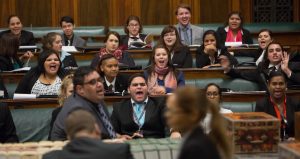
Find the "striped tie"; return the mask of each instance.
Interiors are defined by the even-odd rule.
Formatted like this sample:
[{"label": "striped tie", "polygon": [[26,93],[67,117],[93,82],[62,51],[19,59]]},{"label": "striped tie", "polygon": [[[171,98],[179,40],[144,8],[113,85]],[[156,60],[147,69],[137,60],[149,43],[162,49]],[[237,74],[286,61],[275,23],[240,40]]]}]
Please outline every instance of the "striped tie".
[{"label": "striped tie", "polygon": [[107,131],[109,136],[111,137],[109,138],[116,138],[116,134],[110,121],[109,120],[107,115],[104,110],[102,105],[99,105],[99,110],[101,118],[103,125],[104,129],[105,127]]}]

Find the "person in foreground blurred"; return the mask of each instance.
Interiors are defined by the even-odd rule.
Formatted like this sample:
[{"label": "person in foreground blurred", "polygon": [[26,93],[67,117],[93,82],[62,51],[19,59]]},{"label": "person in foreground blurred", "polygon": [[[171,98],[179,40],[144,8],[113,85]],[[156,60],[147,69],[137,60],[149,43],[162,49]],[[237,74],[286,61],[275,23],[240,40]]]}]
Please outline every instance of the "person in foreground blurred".
[{"label": "person in foreground blurred", "polygon": [[90,112],[86,110],[81,109],[77,109],[70,112],[66,118],[65,123],[66,131],[68,138],[71,141],[65,146],[64,146],[62,150],[58,150],[47,153],[43,155],[43,159],[80,159],[84,158],[89,159],[103,158],[106,159],[134,159],[130,151],[130,146],[127,144],[115,144],[117,143],[111,144],[105,143],[101,141],[101,131],[94,116]]},{"label": "person in foreground blurred", "polygon": [[119,134],[127,137],[127,139],[138,138],[163,138],[169,135],[171,133],[164,131],[167,130],[164,115],[165,101],[162,97],[158,98],[150,97],[148,95],[148,90],[146,81],[144,77],[139,74],[134,74],[129,79],[128,88],[131,98],[118,103],[114,104],[111,119],[116,132]]},{"label": "person in foreground blurred", "polygon": [[202,45],[197,49],[196,56],[196,66],[200,68],[209,68],[213,66],[221,67],[220,63],[225,59],[228,59],[233,66],[237,65],[239,63],[238,62],[235,57],[234,57],[228,52],[226,47],[222,46],[219,41],[217,33],[213,30],[207,30],[203,35],[203,45]]},{"label": "person in foreground blurred", "polygon": [[37,96],[42,95],[57,95],[60,87],[61,85],[61,81],[67,73],[61,67],[61,61],[60,61],[58,53],[52,50],[47,50],[43,52],[42,52],[39,57],[37,66],[33,68],[28,72],[26,74],[22,79],[18,85],[16,89],[15,93],[32,94],[36,94]]},{"label": "person in foreground blurred", "polygon": [[144,71],[144,75],[147,80],[147,84],[149,93],[151,95],[163,95],[169,93],[170,93],[178,87],[186,85],[185,84],[185,82],[183,72],[182,72],[178,70],[172,65],[170,55],[168,52],[168,49],[163,46],[164,45],[158,44],[153,50],[153,52],[151,58],[151,64],[149,68],[148,66],[148,69]]},{"label": "person in foreground blurred", "polygon": [[171,60],[174,67],[179,68],[192,68],[193,64],[192,56],[188,47],[182,44],[181,40],[180,39],[179,34],[175,26],[170,25],[165,27],[161,33],[159,42],[165,46],[168,50],[171,56]]},{"label": "person in foreground blurred", "polygon": [[[178,131],[183,135],[183,139],[181,147],[179,150],[179,154],[178,159],[198,159],[201,155],[201,158],[214,159],[218,159],[222,158],[231,159],[231,146],[229,145],[229,141],[226,137],[226,133],[224,124],[224,120],[219,112],[219,108],[215,105],[208,102],[204,91],[194,87],[183,87],[176,90],[173,95],[169,96],[167,103],[167,107],[166,116],[168,125],[174,129]],[[199,123],[203,121],[208,111],[210,111],[212,115],[212,118],[210,126],[211,128],[209,135],[206,135],[203,130]]]},{"label": "person in foreground blurred", "polygon": [[55,120],[51,134],[51,140],[67,140],[66,132],[66,128],[64,122],[70,112],[78,108],[86,110],[92,113],[92,114],[96,119],[97,123],[101,130],[101,134],[102,138],[107,139],[111,139],[116,138],[116,134],[110,122],[109,118],[108,111],[104,103],[104,92],[103,83],[102,79],[98,73],[95,69],[89,66],[82,66],[75,71],[73,79],[74,93],[65,100],[62,109]]},{"label": "person in foreground blurred", "polygon": [[8,35],[13,36],[17,38],[20,46],[31,46],[35,45],[34,37],[32,32],[24,30],[23,31],[23,26],[21,21],[19,17],[16,15],[10,15],[7,20],[7,22],[9,30],[4,31],[0,33],[0,37],[1,37],[5,34],[10,34]]},{"label": "person in foreground blurred", "polygon": [[19,142],[18,136],[17,136],[16,132],[16,128],[9,108],[6,104],[0,102],[0,143],[8,143]]},{"label": "person in foreground blurred", "polygon": [[111,93],[118,92],[122,93],[123,91],[127,91],[128,83],[128,76],[124,74],[119,73],[119,62],[115,56],[111,54],[106,54],[101,57],[101,58],[96,69],[97,71],[104,80],[103,86],[104,85],[105,92]]},{"label": "person in foreground blurred", "polygon": [[287,88],[286,76],[281,72],[277,71],[273,71],[275,72],[271,72],[269,78],[268,83],[268,87],[269,95],[258,101],[256,103],[255,111],[258,112],[264,112],[269,114],[277,118],[281,121],[281,137],[283,140],[287,139],[291,139],[295,136],[294,131],[294,113],[298,111],[300,111],[300,103],[299,99],[293,98],[289,96],[286,94]]},{"label": "person in foreground blurred", "polygon": [[50,128],[49,135],[48,139],[50,140],[51,133],[53,126],[55,119],[56,121],[57,116],[61,110],[65,100],[70,96],[73,94],[73,74],[68,74],[70,75],[65,76],[63,80],[62,81],[61,87],[60,87],[58,95],[58,100],[59,106],[52,111],[52,117],[50,123]]}]

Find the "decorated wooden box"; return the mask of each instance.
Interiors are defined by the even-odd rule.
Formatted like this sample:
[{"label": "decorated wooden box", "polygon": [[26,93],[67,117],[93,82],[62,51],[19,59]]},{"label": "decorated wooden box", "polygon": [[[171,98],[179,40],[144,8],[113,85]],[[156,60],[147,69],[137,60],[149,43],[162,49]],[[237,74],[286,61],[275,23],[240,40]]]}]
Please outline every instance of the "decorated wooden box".
[{"label": "decorated wooden box", "polygon": [[261,112],[247,112],[245,113],[238,113],[224,114],[231,140],[232,145],[235,153],[248,153],[269,152],[267,153],[274,152],[278,152],[278,144],[280,140],[280,121],[276,118],[268,114]]},{"label": "decorated wooden box", "polygon": [[300,141],[300,112],[296,112],[295,115],[295,136],[296,140]]},{"label": "decorated wooden box", "polygon": [[285,143],[279,144],[279,158],[282,159],[300,159],[300,142],[298,141],[299,142]]}]

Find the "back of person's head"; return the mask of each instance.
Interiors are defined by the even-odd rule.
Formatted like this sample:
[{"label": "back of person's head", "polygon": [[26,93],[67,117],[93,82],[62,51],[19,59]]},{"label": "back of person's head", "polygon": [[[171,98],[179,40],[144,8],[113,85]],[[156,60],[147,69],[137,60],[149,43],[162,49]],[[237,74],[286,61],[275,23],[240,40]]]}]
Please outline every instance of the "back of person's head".
[{"label": "back of person's head", "polygon": [[60,65],[58,70],[59,72],[61,71],[62,63],[60,60],[59,55],[56,51],[49,49],[51,50],[45,50],[39,54],[38,62],[37,67],[38,74],[40,74],[45,73],[45,69],[44,64],[47,59],[50,55],[55,54],[59,60]]},{"label": "back of person's head", "polygon": [[168,50],[171,51],[175,50],[176,52],[178,48],[179,49],[184,45],[181,42],[181,41],[178,31],[175,26],[171,25],[167,25],[169,26],[164,27],[161,33],[159,43],[163,44],[166,48],[166,45],[164,39],[165,34],[175,32],[176,37],[176,41],[172,49],[172,50]]},{"label": "back of person's head", "polygon": [[0,55],[4,56],[13,57],[17,57],[17,53],[19,48],[19,40],[16,36],[11,33],[7,33],[3,35],[0,39]]},{"label": "back of person's head", "polygon": [[73,25],[74,25],[74,19],[73,21],[72,17],[68,16],[63,16],[60,21],[60,25],[62,28],[62,24],[63,22],[70,23]]},{"label": "back of person's head", "polygon": [[124,27],[124,32],[128,35],[129,35],[129,31],[127,27],[129,26],[130,21],[134,20],[138,22],[139,26],[139,32],[140,34],[143,30],[143,28],[139,17],[134,15],[130,15],[127,19]]},{"label": "back of person's head", "polygon": [[119,41],[120,44],[120,36],[118,32],[114,31],[109,31],[106,35],[104,39],[104,43],[106,43],[108,40],[110,35],[112,35],[116,36]]},{"label": "back of person's head", "polygon": [[56,39],[56,36],[62,36],[58,33],[54,32],[51,32],[47,34],[43,37],[42,44],[44,45],[42,46],[43,50],[45,50],[52,49],[53,45],[53,43]]},{"label": "back of person's head", "polygon": [[70,112],[65,120],[65,128],[68,139],[72,140],[76,138],[76,137],[80,137],[81,134],[79,133],[85,133],[85,137],[96,138],[100,139],[101,138],[100,134],[100,130],[97,124],[95,117],[89,112],[83,109],[77,109]]},{"label": "back of person's head", "polygon": [[102,56],[101,57],[96,68],[96,71],[103,77],[104,76],[104,72],[101,71],[101,67],[104,62],[109,59],[114,59],[118,61],[116,57],[112,54],[105,54]]},{"label": "back of person's head", "polygon": [[243,18],[243,14],[242,16],[241,12],[235,11],[233,11],[229,13],[225,22],[225,27],[229,25],[229,20],[232,15],[238,15],[240,18],[241,19],[240,28],[243,28],[244,21]]},{"label": "back of person's head", "polygon": [[[217,49],[221,49],[222,46],[221,45],[219,41],[219,37],[216,31],[212,30],[208,30],[204,32],[202,39],[202,43],[204,44],[205,38],[207,35],[211,35],[215,37],[216,43],[216,47]],[[202,45],[203,47],[204,49],[204,45]]]},{"label": "back of person's head", "polygon": [[175,15],[178,15],[178,9],[181,8],[187,9],[191,14],[191,9],[190,5],[182,3],[178,5],[175,12]]},{"label": "back of person's head", "polygon": [[230,158],[231,156],[231,149],[229,143],[229,141],[226,136],[226,131],[224,118],[222,116],[219,112],[218,106],[213,104],[207,100],[205,91],[195,87],[179,87],[175,92],[176,102],[177,104],[184,113],[196,115],[195,119],[197,120],[193,123],[189,123],[192,124],[197,125],[201,122],[203,121],[206,116],[207,112],[210,112],[212,116],[210,125],[211,129],[211,131],[209,135],[212,140],[218,147],[220,151],[226,158]]},{"label": "back of person's head", "polygon": [[87,66],[80,66],[82,67],[78,67],[78,68],[75,72],[73,78],[74,93],[75,91],[76,93],[76,86],[79,85],[83,85],[84,83],[85,76],[86,76],[94,72],[95,71],[96,71],[93,67]]},{"label": "back of person's head", "polygon": [[70,75],[65,76],[63,80],[62,81],[59,91],[58,96],[58,101],[60,106],[62,106],[65,100],[68,96],[67,93],[68,95],[67,91],[69,86],[73,84],[73,76],[75,75],[71,74],[68,74]]}]

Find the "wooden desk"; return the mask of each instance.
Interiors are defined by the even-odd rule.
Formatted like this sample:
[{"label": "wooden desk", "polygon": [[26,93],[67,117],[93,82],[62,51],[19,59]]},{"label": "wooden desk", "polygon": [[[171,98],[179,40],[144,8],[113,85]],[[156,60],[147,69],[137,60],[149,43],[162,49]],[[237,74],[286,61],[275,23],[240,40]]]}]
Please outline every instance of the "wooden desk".
[{"label": "wooden desk", "polygon": [[[58,102],[57,98],[38,98],[36,99],[20,99],[16,100],[10,99],[4,99],[0,100],[0,102],[7,103],[10,107],[11,109],[26,108],[24,109],[33,108],[53,108],[58,106]],[[223,101],[226,102],[254,102],[264,97],[266,92],[262,91],[256,91],[254,92],[237,92],[223,93]],[[125,99],[129,99],[131,97],[127,96],[105,96],[105,102],[107,106],[112,106],[113,103],[119,102]],[[300,91],[289,91],[286,93],[290,96],[300,98]]]}]

